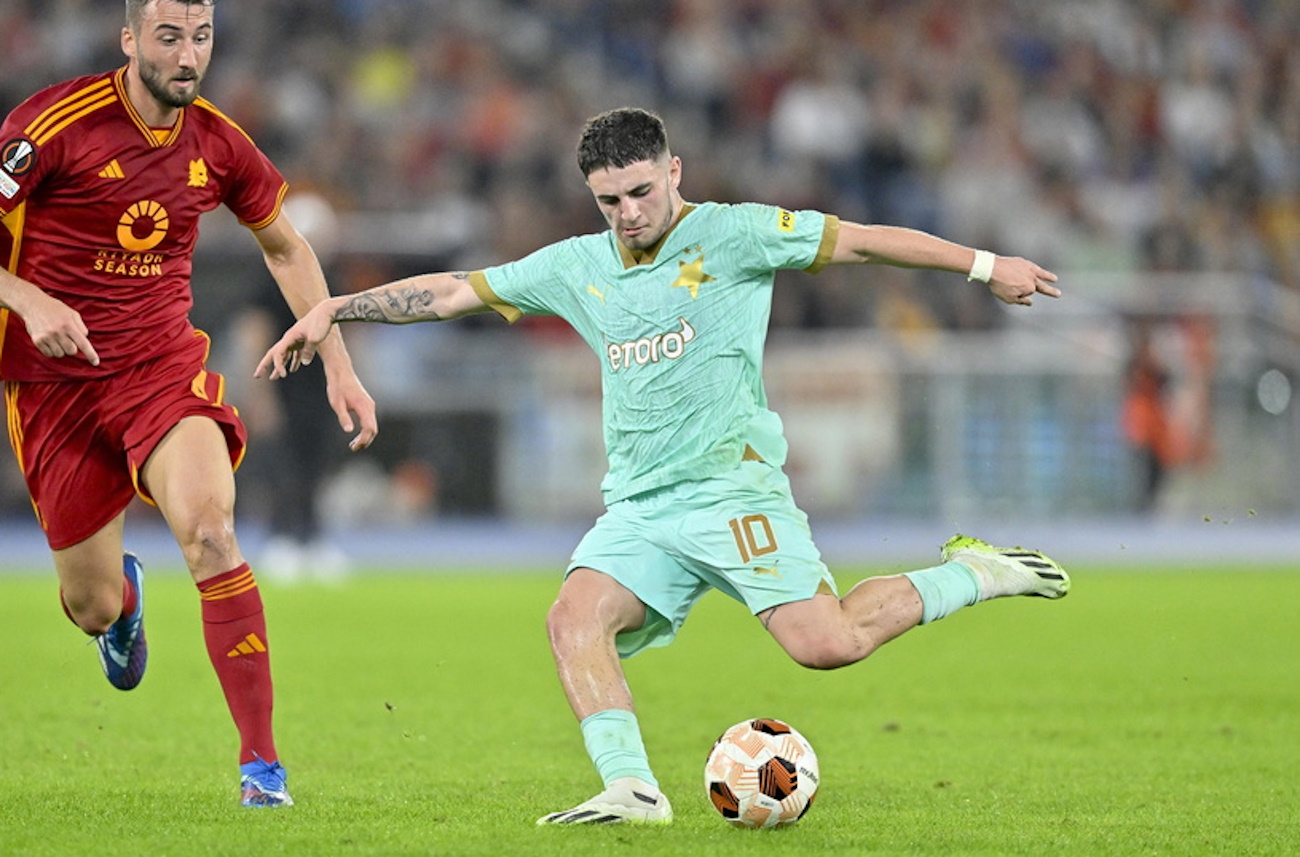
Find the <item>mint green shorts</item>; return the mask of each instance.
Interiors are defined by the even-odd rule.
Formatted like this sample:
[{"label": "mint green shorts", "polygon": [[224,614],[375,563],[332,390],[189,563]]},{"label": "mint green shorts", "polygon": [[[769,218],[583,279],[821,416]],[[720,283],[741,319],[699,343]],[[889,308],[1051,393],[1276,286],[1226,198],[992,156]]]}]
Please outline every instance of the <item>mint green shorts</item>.
[{"label": "mint green shorts", "polygon": [[712,588],[744,603],[753,615],[783,603],[807,599],[820,592],[838,594],[832,577],[813,542],[806,515],[796,507],[785,473],[767,463],[746,461],[727,474],[698,481],[685,482],[616,502],[601,516],[575,549],[566,573],[583,566],[607,574],[636,595],[647,607],[647,619],[642,628],[617,636],[617,649],[624,658],[650,647],[670,644],[695,603]]}]

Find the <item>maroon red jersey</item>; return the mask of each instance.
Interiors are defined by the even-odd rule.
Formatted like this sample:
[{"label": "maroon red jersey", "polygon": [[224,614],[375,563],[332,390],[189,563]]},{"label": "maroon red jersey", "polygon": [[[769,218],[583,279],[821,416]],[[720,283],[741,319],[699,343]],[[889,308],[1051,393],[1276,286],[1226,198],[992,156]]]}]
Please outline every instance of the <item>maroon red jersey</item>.
[{"label": "maroon red jersey", "polygon": [[151,130],[130,103],[121,69],[62,83],[41,91],[16,108],[0,128],[0,264],[79,311],[101,361],[97,368],[79,357],[46,358],[34,347],[18,314],[0,309],[0,378],[24,382],[102,377],[188,345],[194,339],[188,316],[193,302],[190,279],[200,215],[224,203],[249,228],[261,228],[277,218],[287,185],[280,173],[235,123],[202,98],[181,111],[174,128]]}]

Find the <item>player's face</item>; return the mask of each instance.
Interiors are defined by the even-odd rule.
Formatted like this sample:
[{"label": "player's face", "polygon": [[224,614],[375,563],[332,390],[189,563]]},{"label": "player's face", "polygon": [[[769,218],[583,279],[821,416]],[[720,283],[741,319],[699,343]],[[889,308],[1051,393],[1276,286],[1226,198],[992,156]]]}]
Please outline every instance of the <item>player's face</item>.
[{"label": "player's face", "polygon": [[680,180],[681,163],[678,157],[665,157],[657,161],[643,161],[619,168],[603,168],[588,174],[587,182],[604,217],[620,242],[630,250],[644,250],[654,245],[671,227],[680,209],[681,201],[677,190]]},{"label": "player's face", "polygon": [[153,98],[164,108],[180,108],[188,106],[198,97],[200,85],[211,58],[213,23],[213,7],[209,5],[179,3],[172,0],[159,0],[145,8],[138,34],[128,28],[123,30],[122,45],[132,68]]}]

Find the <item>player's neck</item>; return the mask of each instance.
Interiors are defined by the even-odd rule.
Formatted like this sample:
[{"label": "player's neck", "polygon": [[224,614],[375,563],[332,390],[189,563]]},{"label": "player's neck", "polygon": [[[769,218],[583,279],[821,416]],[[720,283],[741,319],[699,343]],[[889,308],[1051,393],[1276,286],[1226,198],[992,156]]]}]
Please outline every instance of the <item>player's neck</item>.
[{"label": "player's neck", "polygon": [[169,128],[175,125],[182,109],[164,104],[156,99],[136,73],[129,69],[125,77],[126,94],[135,110],[146,125],[151,128]]}]

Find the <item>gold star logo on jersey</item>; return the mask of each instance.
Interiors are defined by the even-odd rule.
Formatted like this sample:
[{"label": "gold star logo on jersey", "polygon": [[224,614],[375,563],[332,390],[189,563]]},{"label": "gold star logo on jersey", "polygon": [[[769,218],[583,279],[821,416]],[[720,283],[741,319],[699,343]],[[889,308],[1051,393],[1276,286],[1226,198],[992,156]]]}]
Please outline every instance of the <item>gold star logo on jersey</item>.
[{"label": "gold star logo on jersey", "polygon": [[99,178],[114,179],[121,179],[125,178],[124,173],[117,160],[113,158],[98,174]]},{"label": "gold star logo on jersey", "polygon": [[191,187],[200,188],[206,187],[208,180],[208,169],[203,159],[200,158],[189,163],[189,178],[187,186]]},{"label": "gold star logo on jersey", "polygon": [[686,287],[689,291],[692,299],[697,299],[699,288],[703,283],[714,282],[715,278],[703,272],[704,257],[702,252],[694,262],[679,261],[679,277],[671,284],[671,288]]}]

